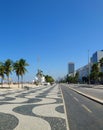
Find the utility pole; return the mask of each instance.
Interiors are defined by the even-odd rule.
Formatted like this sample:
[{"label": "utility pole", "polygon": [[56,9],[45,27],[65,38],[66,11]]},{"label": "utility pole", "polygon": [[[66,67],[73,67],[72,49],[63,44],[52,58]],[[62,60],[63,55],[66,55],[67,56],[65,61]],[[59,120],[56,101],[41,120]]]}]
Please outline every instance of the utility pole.
[{"label": "utility pole", "polygon": [[90,84],[90,61],[89,50],[88,51],[88,84]]},{"label": "utility pole", "polygon": [[37,68],[39,71],[40,67],[40,57],[38,55],[37,60],[37,65],[38,63],[37,67],[38,66]]}]

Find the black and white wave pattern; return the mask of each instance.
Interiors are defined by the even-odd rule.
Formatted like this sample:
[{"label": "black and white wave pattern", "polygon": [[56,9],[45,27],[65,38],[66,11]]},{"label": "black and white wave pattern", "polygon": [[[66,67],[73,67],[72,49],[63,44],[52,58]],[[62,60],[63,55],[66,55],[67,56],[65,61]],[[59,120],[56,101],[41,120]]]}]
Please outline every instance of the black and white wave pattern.
[{"label": "black and white wave pattern", "polygon": [[53,86],[44,86],[32,88],[28,90],[22,90],[14,91],[14,90],[3,92],[5,93],[0,94],[0,130],[66,130],[66,125],[64,109],[62,97],[61,92],[57,84]]}]

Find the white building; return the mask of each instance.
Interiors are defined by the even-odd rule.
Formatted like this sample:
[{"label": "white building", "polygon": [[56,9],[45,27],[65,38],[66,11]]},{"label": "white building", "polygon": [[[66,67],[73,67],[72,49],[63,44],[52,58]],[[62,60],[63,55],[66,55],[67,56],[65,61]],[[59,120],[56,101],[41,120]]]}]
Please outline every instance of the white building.
[{"label": "white building", "polygon": [[45,77],[43,76],[36,76],[35,79],[35,81],[41,84],[45,82]]},{"label": "white building", "polygon": [[87,64],[89,65],[86,65],[76,70],[77,73],[78,71],[79,75],[79,79],[81,82],[82,78],[82,77],[86,77],[90,74],[91,68],[91,64]]},{"label": "white building", "polygon": [[[103,50],[99,50],[101,51],[96,51],[92,56],[89,64],[86,65],[76,70],[77,73],[78,71],[79,75],[79,80],[82,80],[82,77],[86,77],[90,74],[92,66],[94,63],[98,63],[101,58],[103,58]],[[101,70],[99,71],[103,72],[103,67],[99,69]]]}]

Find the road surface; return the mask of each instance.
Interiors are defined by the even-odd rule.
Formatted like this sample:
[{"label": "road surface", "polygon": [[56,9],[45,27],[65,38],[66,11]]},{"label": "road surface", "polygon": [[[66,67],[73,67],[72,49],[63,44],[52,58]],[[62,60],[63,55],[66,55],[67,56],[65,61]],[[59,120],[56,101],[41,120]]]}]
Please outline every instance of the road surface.
[{"label": "road surface", "polygon": [[63,95],[65,103],[67,115],[69,127],[70,127],[70,130],[103,130],[103,105],[100,104],[81,95],[72,90],[68,87],[65,86],[67,85],[60,85]]}]

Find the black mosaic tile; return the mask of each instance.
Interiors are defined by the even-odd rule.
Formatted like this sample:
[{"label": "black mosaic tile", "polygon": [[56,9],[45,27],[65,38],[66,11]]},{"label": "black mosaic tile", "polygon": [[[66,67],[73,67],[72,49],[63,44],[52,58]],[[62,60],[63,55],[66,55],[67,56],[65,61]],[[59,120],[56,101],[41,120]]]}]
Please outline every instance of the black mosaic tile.
[{"label": "black mosaic tile", "polygon": [[55,109],[57,112],[64,113],[64,109],[63,105],[56,107]]},{"label": "black mosaic tile", "polygon": [[10,114],[0,113],[0,130],[12,130],[18,125],[19,121],[15,116]]}]

